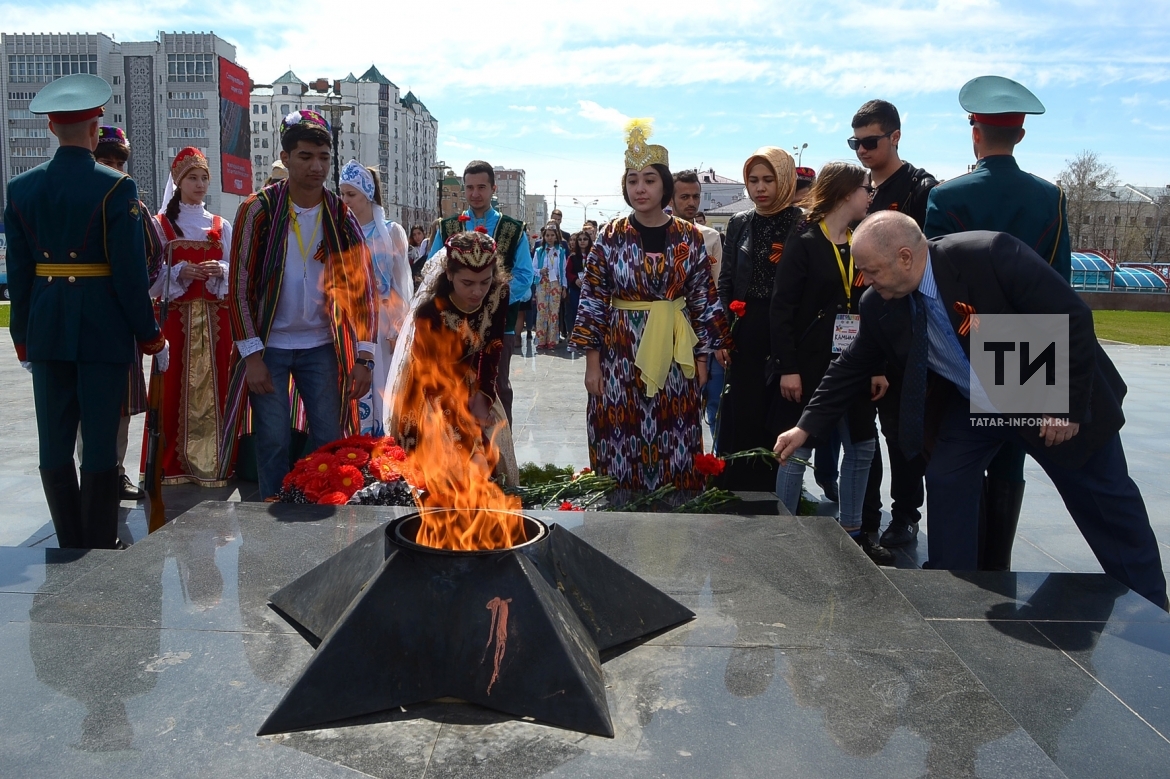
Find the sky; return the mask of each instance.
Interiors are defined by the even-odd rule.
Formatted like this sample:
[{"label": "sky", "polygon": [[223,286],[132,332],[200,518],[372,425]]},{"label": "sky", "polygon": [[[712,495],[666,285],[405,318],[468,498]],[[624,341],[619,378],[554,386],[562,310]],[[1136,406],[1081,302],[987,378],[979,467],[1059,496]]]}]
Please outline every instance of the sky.
[{"label": "sky", "polygon": [[1046,115],[1029,118],[1017,156],[1024,169],[1055,180],[1067,160],[1083,150],[1094,150],[1127,184],[1170,186],[1170,0],[995,2],[991,0],[822,0],[798,3],[754,0],[689,0],[640,6],[627,0],[468,2],[419,3],[315,2],[127,2],[100,5],[59,0],[31,3],[0,0],[2,27],[9,32],[103,32],[121,40],[151,40],[160,31],[212,31],[237,46],[237,60],[258,84],[269,82],[290,68],[305,81],[363,73],[372,63],[405,92],[411,89],[439,121],[439,158],[458,170],[473,157],[526,171],[528,192],[555,196],[571,228],[585,216],[574,198],[607,216],[624,207],[620,195],[625,122],[632,116],[654,119],[654,142],[668,147],[672,170],[700,167],[742,180],[742,163],[758,146],[798,147],[807,143],[802,162],[816,168],[831,160],[856,160],[845,144],[853,112],[867,99],[884,98],[899,107],[903,125],[901,156],[942,179],[961,174],[972,161],[969,125],[956,97],[961,86],[976,75],[1007,75],[1029,87],[1047,107]]}]

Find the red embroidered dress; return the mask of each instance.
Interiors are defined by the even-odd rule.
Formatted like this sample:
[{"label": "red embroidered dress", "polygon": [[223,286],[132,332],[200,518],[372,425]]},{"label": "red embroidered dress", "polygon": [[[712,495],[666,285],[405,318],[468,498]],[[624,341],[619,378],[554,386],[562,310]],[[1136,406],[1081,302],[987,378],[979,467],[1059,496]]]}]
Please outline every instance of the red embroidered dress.
[{"label": "red embroidered dress", "polygon": [[[224,459],[219,445],[224,431],[224,413],[228,390],[229,366],[233,344],[228,306],[224,299],[228,274],[225,259],[225,225],[220,217],[208,215],[212,223],[200,240],[195,238],[193,229],[182,223],[184,237],[178,236],[169,220],[161,214],[158,219],[167,240],[172,268],[169,315],[162,330],[170,345],[170,365],[164,376],[164,393],[161,416],[164,441],[160,454],[164,485],[190,482],[209,487],[225,486],[233,464]],[[223,276],[191,281],[184,291],[177,277],[180,263],[200,264],[206,261],[220,261]],[[161,295],[161,284],[157,282],[152,291]]]}]

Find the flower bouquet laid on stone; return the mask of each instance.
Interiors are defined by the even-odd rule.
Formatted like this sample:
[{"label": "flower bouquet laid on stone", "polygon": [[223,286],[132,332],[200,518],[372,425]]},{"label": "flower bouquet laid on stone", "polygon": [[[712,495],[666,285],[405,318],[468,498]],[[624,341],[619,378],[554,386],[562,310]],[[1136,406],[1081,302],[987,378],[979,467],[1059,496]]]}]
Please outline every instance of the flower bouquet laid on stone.
[{"label": "flower bouquet laid on stone", "polygon": [[352,436],[327,445],[298,461],[284,480],[278,501],[287,503],[339,505],[346,504],[404,506],[415,506],[415,495],[426,487],[421,473],[411,463],[403,449],[390,437]]},{"label": "flower bouquet laid on stone", "polygon": [[756,448],[722,456],[699,454],[694,457],[694,467],[706,480],[704,490],[684,492],[668,485],[653,491],[619,490],[614,479],[593,473],[588,467],[577,472],[571,467],[526,465],[520,469],[520,486],[513,492],[520,497],[524,508],[550,510],[643,511],[647,512],[662,511],[676,513],[711,513],[739,498],[732,492],[716,488],[713,483],[731,460],[763,458],[774,461],[775,454],[768,449]]}]

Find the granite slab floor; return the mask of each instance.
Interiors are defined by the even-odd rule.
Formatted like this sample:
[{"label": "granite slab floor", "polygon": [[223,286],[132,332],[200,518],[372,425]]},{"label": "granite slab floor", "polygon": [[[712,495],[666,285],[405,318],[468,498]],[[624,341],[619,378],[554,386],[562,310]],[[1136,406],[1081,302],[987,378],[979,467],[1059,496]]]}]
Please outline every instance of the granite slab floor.
[{"label": "granite slab floor", "polygon": [[[458,703],[425,703],[316,730],[260,738],[253,734],[313,653],[308,642],[266,605],[269,594],[399,513],[397,509],[277,506],[209,501],[125,551],[85,554],[42,548],[0,548],[0,691],[0,776],[107,777],[642,777],[1071,777],[1043,746],[1050,732],[1034,733],[920,611],[828,518],[543,513],[696,612],[697,619],[608,658],[603,667],[615,739],[588,736]],[[1119,665],[1114,685],[1123,690],[1127,670]],[[1099,736],[1117,739],[1120,725]],[[1169,749],[1157,754],[1164,767]]]}]

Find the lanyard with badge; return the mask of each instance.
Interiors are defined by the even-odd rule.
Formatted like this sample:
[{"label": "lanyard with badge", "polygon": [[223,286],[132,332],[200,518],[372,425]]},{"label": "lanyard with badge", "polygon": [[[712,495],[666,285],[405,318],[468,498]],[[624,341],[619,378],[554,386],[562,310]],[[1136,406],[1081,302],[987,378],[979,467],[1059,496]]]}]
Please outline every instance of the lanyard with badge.
[{"label": "lanyard with badge", "polygon": [[323,206],[318,206],[312,231],[307,245],[303,240],[298,219],[298,214],[294,208],[290,198],[289,207],[290,224],[298,245],[303,263],[303,274],[302,278],[303,290],[303,314],[309,318],[314,317],[319,312],[310,310],[310,302],[316,297],[310,293],[307,271],[309,255],[316,245],[317,233],[321,225]]},{"label": "lanyard with badge", "polygon": [[[834,323],[832,347],[832,354],[838,354],[844,351],[856,338],[860,328],[860,314],[847,313],[837,313]],[[847,269],[839,248],[832,240],[824,220],[818,225],[832,248],[836,259],[847,302],[847,307],[851,307],[851,295],[855,272],[852,251],[849,252],[849,264]],[[846,230],[846,242],[851,248],[852,238],[852,230]]]}]

